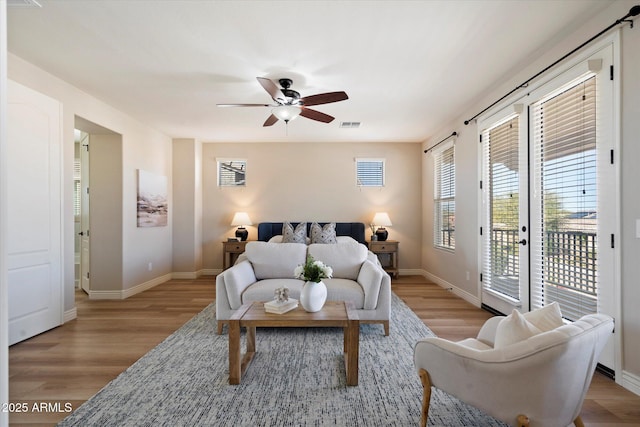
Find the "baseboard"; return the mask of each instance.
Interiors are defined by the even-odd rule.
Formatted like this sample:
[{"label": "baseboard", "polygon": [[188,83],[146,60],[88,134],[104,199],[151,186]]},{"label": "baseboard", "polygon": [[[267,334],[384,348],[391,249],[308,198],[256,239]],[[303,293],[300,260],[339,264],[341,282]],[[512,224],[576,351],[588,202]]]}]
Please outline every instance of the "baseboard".
[{"label": "baseboard", "polygon": [[169,273],[124,290],[111,290],[107,291],[91,290],[89,292],[89,298],[97,300],[100,299],[124,299],[152,288],[171,279],[173,273]]},{"label": "baseboard", "polygon": [[202,276],[204,270],[197,270],[199,271],[191,272],[173,272],[171,275],[172,279],[185,279],[187,280],[192,279],[196,279]]},{"label": "baseboard", "polygon": [[481,301],[479,297],[472,294],[460,288],[433,274],[426,271],[422,270],[422,275],[429,280],[450,291],[461,298],[475,306],[479,308],[481,307]]},{"label": "baseboard", "polygon": [[221,269],[204,269],[200,271],[202,271],[202,275],[211,276],[217,276],[218,274],[222,273],[223,270]]},{"label": "baseboard", "polygon": [[623,370],[622,375],[622,380],[621,385],[626,389],[636,394],[636,395],[640,395],[640,376],[631,373]]},{"label": "baseboard", "polygon": [[77,311],[76,307],[73,308],[64,312],[63,315],[63,323],[64,323],[68,322],[77,318]]}]

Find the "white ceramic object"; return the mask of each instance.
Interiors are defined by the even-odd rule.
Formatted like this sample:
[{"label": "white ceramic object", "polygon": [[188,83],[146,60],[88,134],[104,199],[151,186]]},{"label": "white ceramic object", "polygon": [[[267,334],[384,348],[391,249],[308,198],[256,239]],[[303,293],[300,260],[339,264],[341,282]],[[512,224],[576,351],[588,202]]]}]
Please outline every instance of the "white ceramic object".
[{"label": "white ceramic object", "polygon": [[315,283],[316,282],[307,281],[303,286],[300,295],[300,303],[306,312],[316,312],[322,309],[326,301],[327,293],[326,285],[322,281]]}]

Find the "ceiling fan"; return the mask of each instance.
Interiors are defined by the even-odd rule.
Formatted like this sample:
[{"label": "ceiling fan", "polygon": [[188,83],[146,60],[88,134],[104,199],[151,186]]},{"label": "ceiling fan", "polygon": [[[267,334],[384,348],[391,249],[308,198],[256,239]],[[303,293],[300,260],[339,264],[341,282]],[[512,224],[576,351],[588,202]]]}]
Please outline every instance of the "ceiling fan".
[{"label": "ceiling fan", "polygon": [[279,120],[283,120],[287,123],[299,115],[303,117],[325,123],[329,123],[334,120],[334,117],[307,107],[312,106],[331,103],[349,99],[347,95],[344,91],[322,93],[301,98],[299,92],[289,88],[293,83],[291,79],[285,78],[278,79],[281,89],[270,79],[261,77],[257,77],[258,81],[271,97],[276,104],[216,104],[220,107],[273,107],[271,114],[264,123],[263,126],[271,126]]}]

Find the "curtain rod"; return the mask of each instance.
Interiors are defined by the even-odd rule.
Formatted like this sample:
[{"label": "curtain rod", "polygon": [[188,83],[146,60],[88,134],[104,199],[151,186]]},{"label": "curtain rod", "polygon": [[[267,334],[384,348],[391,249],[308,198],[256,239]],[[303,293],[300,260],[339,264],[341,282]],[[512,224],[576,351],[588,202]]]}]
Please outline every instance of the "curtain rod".
[{"label": "curtain rod", "polygon": [[619,19],[609,26],[556,61],[539,72],[521,84],[519,85],[490,105],[469,119],[464,121],[464,125],[468,125],[472,121],[488,110],[496,105],[515,92],[520,89],[527,87],[530,82],[553,67],[590,43],[614,27],[624,22],[630,22],[630,28],[633,28],[633,20],[627,19],[628,18],[637,16],[640,12],[640,5],[634,5],[626,15]]},{"label": "curtain rod", "polygon": [[457,133],[455,130],[452,134],[446,137],[437,143],[427,149],[424,150],[424,153],[426,153],[434,148],[440,144],[444,142],[450,138],[453,137],[457,135]]}]

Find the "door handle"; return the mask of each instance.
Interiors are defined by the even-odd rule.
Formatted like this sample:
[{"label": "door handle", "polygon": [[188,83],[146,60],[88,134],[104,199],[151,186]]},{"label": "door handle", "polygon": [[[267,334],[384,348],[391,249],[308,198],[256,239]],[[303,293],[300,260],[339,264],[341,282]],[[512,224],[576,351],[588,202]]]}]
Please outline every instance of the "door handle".
[{"label": "door handle", "polygon": [[78,235],[83,236],[84,236],[84,232],[82,231],[78,233]]},{"label": "door handle", "polygon": [[527,242],[527,240],[525,239],[523,239],[518,242],[518,243],[524,245],[522,246],[526,246]]}]

